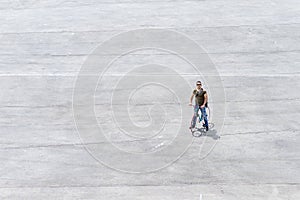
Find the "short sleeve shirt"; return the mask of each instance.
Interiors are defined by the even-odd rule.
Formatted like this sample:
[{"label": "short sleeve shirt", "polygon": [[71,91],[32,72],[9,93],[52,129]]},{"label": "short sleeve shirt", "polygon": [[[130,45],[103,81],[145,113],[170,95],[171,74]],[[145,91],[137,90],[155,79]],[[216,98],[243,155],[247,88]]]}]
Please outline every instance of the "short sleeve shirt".
[{"label": "short sleeve shirt", "polygon": [[196,88],[194,91],[193,89],[193,93],[195,96],[195,103],[198,105],[203,105],[204,101],[205,97],[204,99],[204,95],[206,94],[206,91],[202,89],[198,91]]}]

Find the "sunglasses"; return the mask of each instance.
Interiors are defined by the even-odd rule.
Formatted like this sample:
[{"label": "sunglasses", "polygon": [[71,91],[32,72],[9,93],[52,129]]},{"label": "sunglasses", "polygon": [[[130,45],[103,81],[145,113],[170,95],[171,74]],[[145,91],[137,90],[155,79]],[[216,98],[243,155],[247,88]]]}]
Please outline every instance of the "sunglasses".
[{"label": "sunglasses", "polygon": [[199,85],[203,85],[201,84],[196,84]]}]

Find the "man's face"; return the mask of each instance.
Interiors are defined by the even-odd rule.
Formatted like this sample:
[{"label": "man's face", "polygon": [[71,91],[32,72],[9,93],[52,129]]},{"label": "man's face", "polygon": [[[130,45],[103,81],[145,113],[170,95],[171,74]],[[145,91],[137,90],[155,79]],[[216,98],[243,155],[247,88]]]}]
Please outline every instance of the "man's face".
[{"label": "man's face", "polygon": [[197,89],[201,89],[202,84],[201,83],[197,83],[197,85],[196,83]]}]

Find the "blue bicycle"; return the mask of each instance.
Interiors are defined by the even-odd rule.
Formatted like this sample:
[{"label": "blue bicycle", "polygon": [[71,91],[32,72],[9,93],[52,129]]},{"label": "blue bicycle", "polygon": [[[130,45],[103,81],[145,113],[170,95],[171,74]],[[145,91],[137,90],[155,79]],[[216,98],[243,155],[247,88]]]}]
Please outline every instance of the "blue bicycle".
[{"label": "blue bicycle", "polygon": [[[202,111],[201,113],[201,109],[194,106],[193,105],[194,113],[191,123],[190,129],[192,133],[199,132],[202,134],[202,133],[206,132],[207,129],[206,128],[205,122],[203,114],[206,114],[208,122],[208,128],[209,130],[213,128],[215,124],[211,123],[211,111],[208,105],[203,109],[205,109],[204,112]],[[193,124],[194,123],[196,124]]]}]

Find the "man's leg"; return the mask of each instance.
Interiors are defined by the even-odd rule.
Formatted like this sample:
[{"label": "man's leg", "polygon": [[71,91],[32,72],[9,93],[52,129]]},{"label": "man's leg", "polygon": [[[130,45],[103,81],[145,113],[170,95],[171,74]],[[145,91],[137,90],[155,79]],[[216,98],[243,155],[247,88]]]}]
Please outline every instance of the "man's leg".
[{"label": "man's leg", "polygon": [[206,130],[208,130],[208,121],[207,117],[206,108],[204,107],[205,108],[200,108],[202,116],[203,116],[204,121]]},{"label": "man's leg", "polygon": [[197,117],[198,117],[199,107],[198,105],[195,105],[194,109],[194,113],[191,123],[191,128],[190,126],[191,130],[193,128],[195,128]]}]

